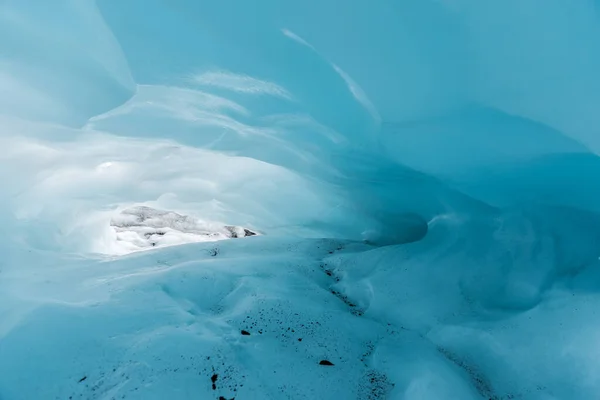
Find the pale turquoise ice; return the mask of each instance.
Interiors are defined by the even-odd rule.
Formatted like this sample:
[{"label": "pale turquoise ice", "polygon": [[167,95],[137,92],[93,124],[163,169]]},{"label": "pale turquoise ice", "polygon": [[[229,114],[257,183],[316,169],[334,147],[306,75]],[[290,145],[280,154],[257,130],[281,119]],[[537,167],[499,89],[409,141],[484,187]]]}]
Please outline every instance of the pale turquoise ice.
[{"label": "pale turquoise ice", "polygon": [[[600,392],[600,19],[597,0],[302,0],[0,0],[0,385],[0,400],[109,399],[169,400],[210,399],[567,400],[593,400]],[[138,205],[176,212],[130,228],[122,212]],[[244,227],[260,235],[230,240],[230,226]]]}]

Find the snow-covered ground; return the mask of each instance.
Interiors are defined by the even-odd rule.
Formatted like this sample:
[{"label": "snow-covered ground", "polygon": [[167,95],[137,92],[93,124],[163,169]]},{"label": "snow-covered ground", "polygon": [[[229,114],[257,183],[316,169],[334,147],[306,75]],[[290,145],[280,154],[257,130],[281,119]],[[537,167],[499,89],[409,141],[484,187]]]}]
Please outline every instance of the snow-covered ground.
[{"label": "snow-covered ground", "polygon": [[600,391],[600,319],[596,316],[600,303],[600,112],[600,22],[595,1],[421,0],[341,3],[335,0],[222,2],[127,0],[5,1],[0,3],[0,389],[0,400],[225,399],[396,400],[532,400],[595,399]]}]

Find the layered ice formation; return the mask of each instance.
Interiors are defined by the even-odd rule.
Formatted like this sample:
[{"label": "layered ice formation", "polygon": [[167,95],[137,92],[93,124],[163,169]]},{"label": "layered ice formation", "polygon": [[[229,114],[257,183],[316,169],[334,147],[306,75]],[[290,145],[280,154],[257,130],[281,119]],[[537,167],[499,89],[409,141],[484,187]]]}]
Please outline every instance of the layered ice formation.
[{"label": "layered ice formation", "polygon": [[383,0],[376,2],[321,0],[290,1],[100,0],[2,0],[0,12],[0,400],[224,399],[397,400],[595,400],[600,392],[600,200],[600,3],[596,0]]}]

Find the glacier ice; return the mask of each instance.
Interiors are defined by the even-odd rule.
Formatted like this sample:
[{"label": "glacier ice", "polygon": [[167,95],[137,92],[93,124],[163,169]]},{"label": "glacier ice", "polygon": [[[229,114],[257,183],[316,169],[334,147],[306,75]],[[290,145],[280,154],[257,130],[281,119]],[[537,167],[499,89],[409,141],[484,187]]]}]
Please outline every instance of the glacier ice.
[{"label": "glacier ice", "polygon": [[116,232],[116,244],[121,246],[119,253],[126,254],[144,249],[198,242],[207,242],[254,236],[258,234],[244,227],[218,224],[213,222],[204,221],[187,215],[183,215],[170,211],[160,210],[145,206],[138,206],[125,209],[111,219],[110,225]]},{"label": "glacier ice", "polygon": [[600,394],[597,311],[600,300],[600,123],[600,18],[597,0],[384,0],[374,3],[325,0],[287,1],[100,0],[0,1],[0,252],[0,400],[74,399],[268,399],[537,400],[594,399]]}]

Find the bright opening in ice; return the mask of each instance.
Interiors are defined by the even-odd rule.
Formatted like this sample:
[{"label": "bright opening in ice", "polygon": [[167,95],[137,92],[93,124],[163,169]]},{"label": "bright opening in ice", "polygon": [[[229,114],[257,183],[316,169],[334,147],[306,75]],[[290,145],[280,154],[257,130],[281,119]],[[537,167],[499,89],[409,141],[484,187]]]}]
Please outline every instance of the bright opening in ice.
[{"label": "bright opening in ice", "polygon": [[159,210],[145,206],[138,206],[126,209],[111,219],[110,224],[116,232],[116,240],[124,252],[148,249],[154,247],[159,247],[198,242],[210,242],[228,239],[254,236],[258,234],[246,228],[238,226],[223,225],[176,213],[171,211]]}]

